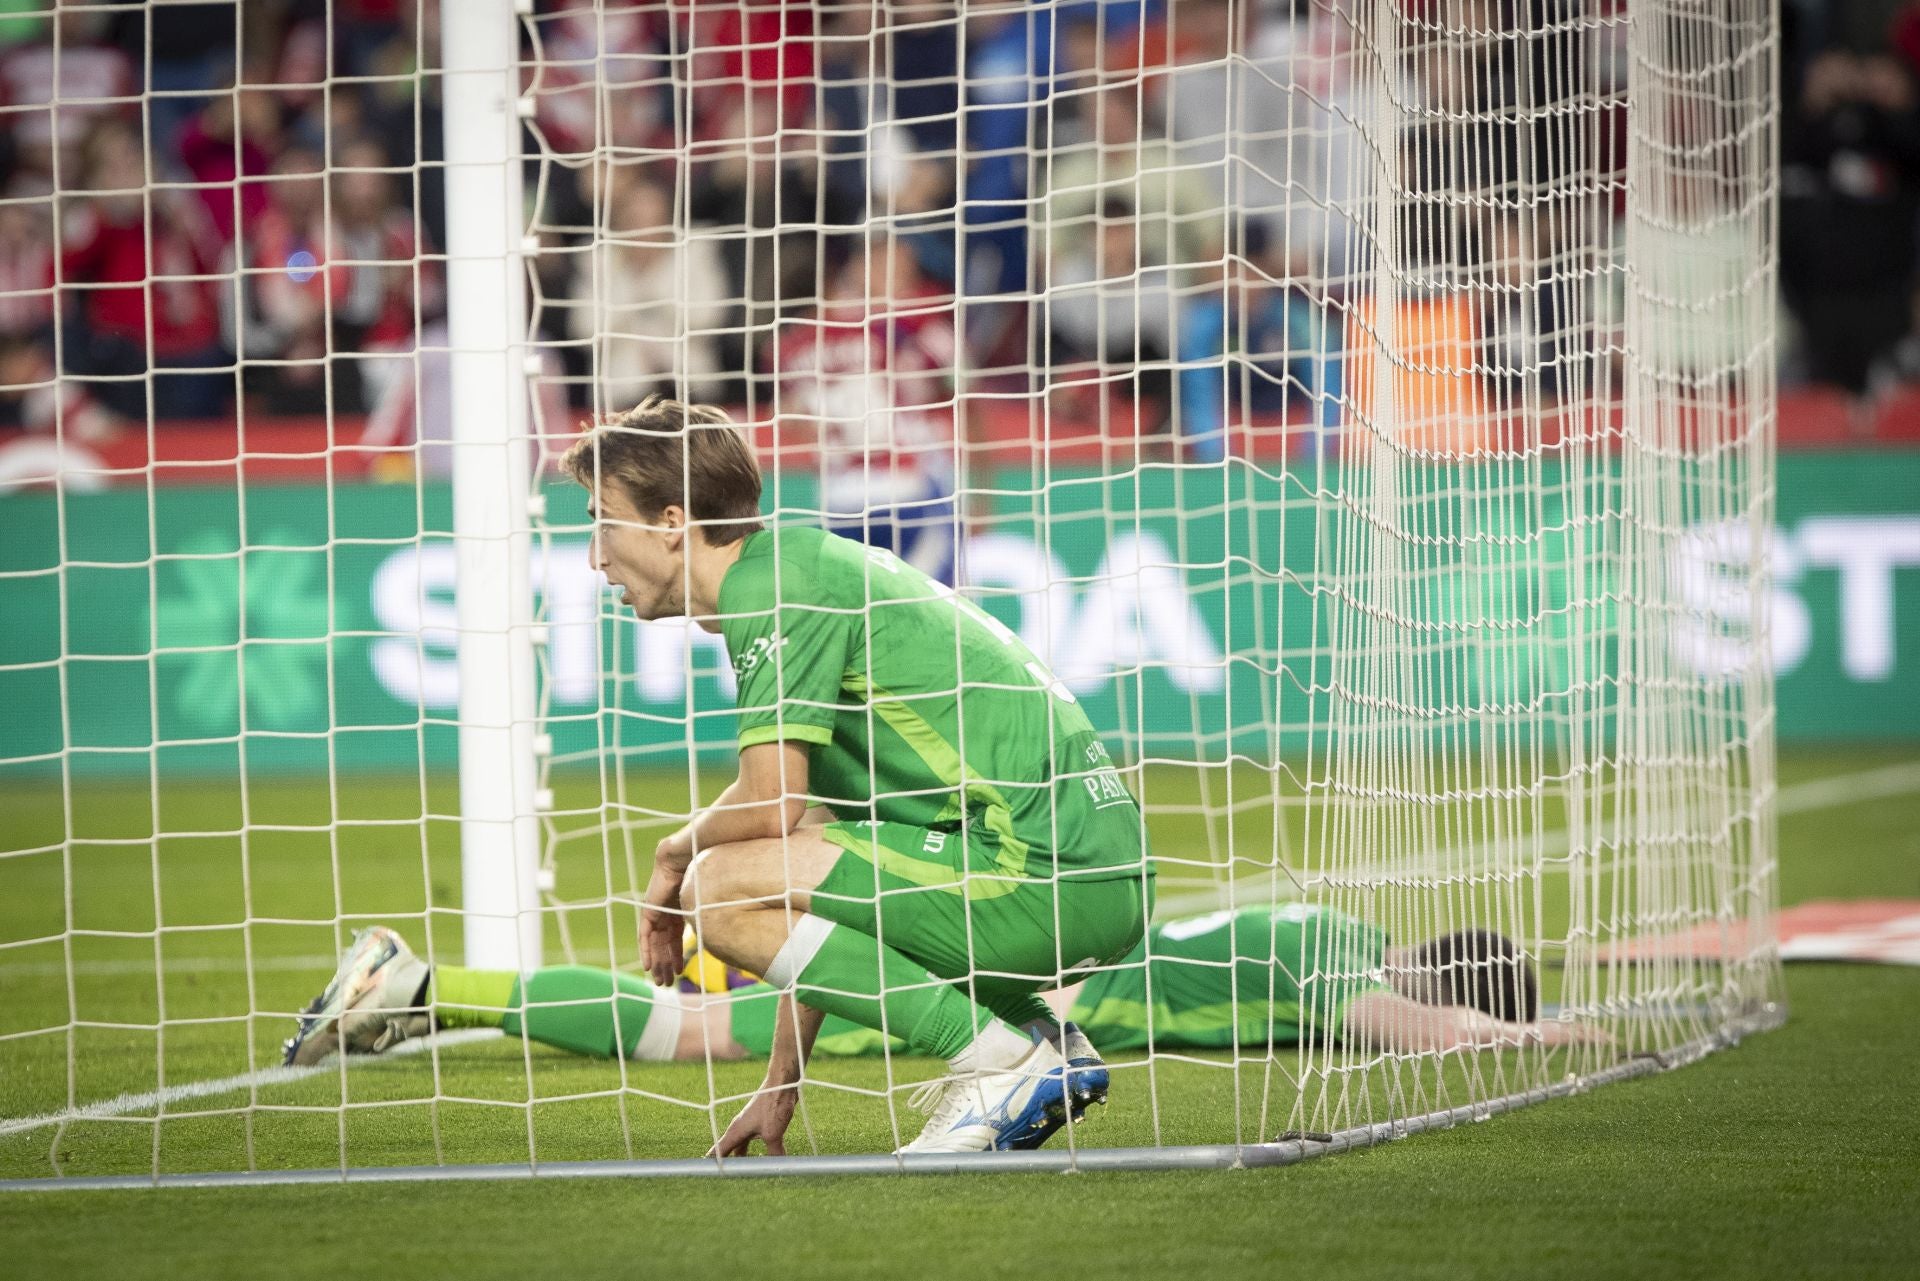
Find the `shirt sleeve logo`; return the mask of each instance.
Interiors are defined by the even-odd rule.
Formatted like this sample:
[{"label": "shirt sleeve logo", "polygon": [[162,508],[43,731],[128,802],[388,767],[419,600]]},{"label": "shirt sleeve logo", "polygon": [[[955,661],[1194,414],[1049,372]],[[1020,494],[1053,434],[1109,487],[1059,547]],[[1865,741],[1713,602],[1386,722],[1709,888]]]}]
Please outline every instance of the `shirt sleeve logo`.
[{"label": "shirt sleeve logo", "polygon": [[744,680],[746,676],[788,644],[788,638],[776,633],[773,635],[759,638],[754,641],[734,660],[733,667],[737,679]]}]

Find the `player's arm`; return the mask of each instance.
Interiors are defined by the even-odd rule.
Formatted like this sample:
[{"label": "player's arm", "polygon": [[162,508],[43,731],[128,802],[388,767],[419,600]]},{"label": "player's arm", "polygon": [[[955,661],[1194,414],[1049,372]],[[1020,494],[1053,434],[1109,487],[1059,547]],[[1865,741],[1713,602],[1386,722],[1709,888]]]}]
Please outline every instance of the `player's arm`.
[{"label": "player's arm", "polygon": [[685,964],[682,895],[687,871],[697,852],[757,839],[777,839],[793,831],[807,817],[808,744],[798,740],[774,740],[749,745],[741,751],[740,773],[715,801],[656,847],[654,867],[645,893],[640,935],[642,961],[660,986],[669,986]]},{"label": "player's arm", "polygon": [[796,1107],[804,1063],[810,1054],[824,1018],[822,1011],[795,1002],[790,992],[781,995],[767,1073],[761,1089],[732,1122],[707,1156],[749,1155],[752,1142],[759,1138],[769,1155],[785,1155],[783,1137]]},{"label": "player's arm", "polygon": [[777,838],[790,833],[808,817],[809,743],[796,740],[779,740],[753,744],[741,750],[739,775],[694,819],[660,843],[656,850],[656,864],[683,873],[697,851],[749,840]]},{"label": "player's arm", "polygon": [[1607,1043],[1611,1038],[1597,1028],[1577,1022],[1506,1022],[1467,1006],[1425,1004],[1382,989],[1355,995],[1347,1005],[1341,1033],[1345,1041],[1397,1053],[1443,1052],[1516,1047],[1531,1045],[1552,1046]]}]

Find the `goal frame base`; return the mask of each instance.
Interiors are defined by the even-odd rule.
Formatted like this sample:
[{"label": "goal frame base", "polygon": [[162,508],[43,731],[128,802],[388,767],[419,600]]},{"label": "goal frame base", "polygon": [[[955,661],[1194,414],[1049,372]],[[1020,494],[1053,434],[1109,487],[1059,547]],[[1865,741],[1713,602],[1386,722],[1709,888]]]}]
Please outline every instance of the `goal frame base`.
[{"label": "goal frame base", "polygon": [[1536,1104],[1679,1068],[1786,1022],[1786,1003],[1771,1002],[1731,1022],[1727,1031],[1704,1036],[1661,1053],[1637,1055],[1597,1072],[1573,1076],[1549,1086],[1397,1120],[1354,1127],[1327,1135],[1279,1139],[1265,1143],[1170,1146],[1161,1148],[1063,1148],[1042,1151],[912,1155],[876,1154],[730,1158],[695,1158],[381,1167],[0,1179],[0,1193],[436,1182],[495,1182],[525,1179],[650,1178],[752,1178],[825,1175],[996,1173],[1073,1173],[1085,1171],[1226,1170],[1284,1166],[1487,1119]]}]

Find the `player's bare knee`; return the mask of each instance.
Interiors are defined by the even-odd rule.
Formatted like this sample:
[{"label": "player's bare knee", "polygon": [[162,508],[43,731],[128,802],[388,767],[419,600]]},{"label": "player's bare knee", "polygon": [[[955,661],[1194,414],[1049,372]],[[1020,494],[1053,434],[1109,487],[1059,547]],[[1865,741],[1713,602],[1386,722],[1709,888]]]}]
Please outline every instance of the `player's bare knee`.
[{"label": "player's bare knee", "polygon": [[683,906],[701,916],[715,914],[723,909],[755,906],[755,900],[769,891],[756,883],[755,866],[750,854],[752,842],[717,846],[701,852],[690,864],[682,895]]},{"label": "player's bare knee", "polygon": [[737,906],[729,907],[712,906],[695,908],[690,920],[703,948],[729,964],[735,964],[736,950],[733,946],[739,926],[739,919],[748,910]]}]

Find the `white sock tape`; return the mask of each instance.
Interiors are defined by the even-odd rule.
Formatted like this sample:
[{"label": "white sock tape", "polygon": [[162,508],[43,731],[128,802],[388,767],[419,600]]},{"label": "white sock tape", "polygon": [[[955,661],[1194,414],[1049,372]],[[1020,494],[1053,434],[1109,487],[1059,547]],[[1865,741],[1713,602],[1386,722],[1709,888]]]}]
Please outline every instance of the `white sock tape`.
[{"label": "white sock tape", "polygon": [[654,989],[648,1021],[630,1056],[634,1061],[671,1062],[676,1056],[686,1005],[683,994],[676,988]]},{"label": "white sock tape", "polygon": [[833,923],[811,913],[799,915],[787,939],[771,962],[764,977],[770,985],[783,990],[792,989],[801,973],[812,961],[835,927]]}]

